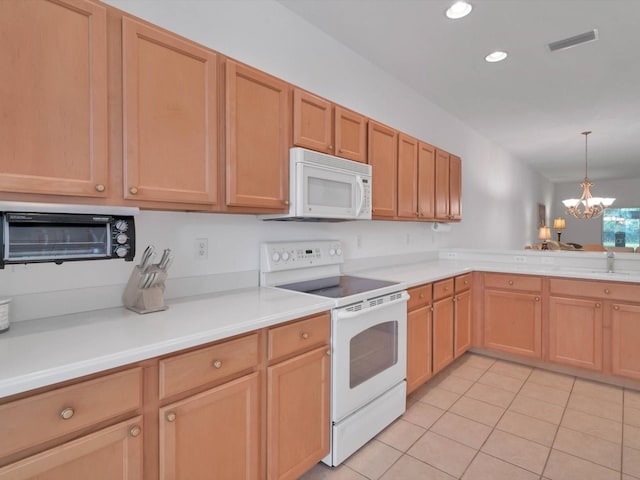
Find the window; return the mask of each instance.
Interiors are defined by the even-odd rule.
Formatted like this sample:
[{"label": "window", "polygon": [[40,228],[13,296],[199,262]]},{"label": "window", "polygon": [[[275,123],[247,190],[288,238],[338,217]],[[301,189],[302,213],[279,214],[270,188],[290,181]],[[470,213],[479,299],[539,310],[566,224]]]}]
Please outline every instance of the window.
[{"label": "window", "polygon": [[637,248],[640,244],[640,208],[609,208],[604,210],[603,219],[603,245],[606,247],[632,247]]}]

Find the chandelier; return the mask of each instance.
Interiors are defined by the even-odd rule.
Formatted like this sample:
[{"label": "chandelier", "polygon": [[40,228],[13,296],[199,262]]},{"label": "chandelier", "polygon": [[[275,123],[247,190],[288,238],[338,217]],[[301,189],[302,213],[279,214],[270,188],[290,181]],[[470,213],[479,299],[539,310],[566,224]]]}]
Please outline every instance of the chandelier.
[{"label": "chandelier", "polygon": [[584,181],[579,185],[584,190],[580,199],[569,199],[563,200],[567,213],[578,219],[587,219],[600,217],[603,213],[605,208],[611,207],[616,198],[609,198],[593,197],[589,188],[593,186],[588,177],[587,162],[587,141],[588,135],[592,133],[591,131],[586,131],[581,133],[585,136],[585,176]]}]

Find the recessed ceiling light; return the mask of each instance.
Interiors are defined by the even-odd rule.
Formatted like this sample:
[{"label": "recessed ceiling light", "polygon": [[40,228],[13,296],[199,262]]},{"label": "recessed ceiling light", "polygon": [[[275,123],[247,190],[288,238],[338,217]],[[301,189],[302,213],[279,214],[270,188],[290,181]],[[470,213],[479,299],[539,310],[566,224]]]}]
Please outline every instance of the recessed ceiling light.
[{"label": "recessed ceiling light", "polygon": [[507,58],[507,52],[501,51],[494,51],[486,56],[485,59],[488,62],[492,63],[499,62]]},{"label": "recessed ceiling light", "polygon": [[464,17],[470,13],[472,9],[472,5],[464,1],[457,1],[451,6],[446,10],[446,16],[451,19],[459,19]]}]

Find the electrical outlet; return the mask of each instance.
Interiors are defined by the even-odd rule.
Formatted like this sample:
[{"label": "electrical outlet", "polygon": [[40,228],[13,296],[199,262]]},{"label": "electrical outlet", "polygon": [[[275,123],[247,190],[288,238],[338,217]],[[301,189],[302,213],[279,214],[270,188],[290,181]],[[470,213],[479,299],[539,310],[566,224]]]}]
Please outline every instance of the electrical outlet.
[{"label": "electrical outlet", "polygon": [[199,238],[195,240],[194,249],[194,255],[195,259],[200,260],[204,260],[208,259],[208,238]]},{"label": "electrical outlet", "polygon": [[458,255],[454,252],[446,252],[446,258],[449,259],[455,259],[457,256]]},{"label": "electrical outlet", "polygon": [[527,260],[526,257],[522,256],[515,256],[514,259],[515,263],[526,263]]}]

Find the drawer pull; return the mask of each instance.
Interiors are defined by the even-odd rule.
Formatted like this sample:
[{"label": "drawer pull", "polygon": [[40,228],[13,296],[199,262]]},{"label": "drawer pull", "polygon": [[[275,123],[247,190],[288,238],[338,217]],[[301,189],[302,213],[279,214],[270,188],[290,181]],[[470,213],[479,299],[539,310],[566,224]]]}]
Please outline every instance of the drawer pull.
[{"label": "drawer pull", "polygon": [[540,297],[538,296],[536,296],[535,299],[536,302],[539,302],[540,301]]},{"label": "drawer pull", "polygon": [[508,285],[512,286],[514,284],[513,280],[509,280],[508,283]]},{"label": "drawer pull", "polygon": [[423,299],[424,297],[424,293],[420,293],[419,296],[420,299]]},{"label": "drawer pull", "polygon": [[138,192],[138,188],[136,187],[130,187],[129,189],[129,193],[133,195],[136,195]]},{"label": "drawer pull", "polygon": [[445,292],[448,291],[448,287],[444,287],[444,290]]},{"label": "drawer pull", "polygon": [[618,311],[620,308],[618,305],[616,305],[612,308],[614,308],[614,310]]},{"label": "drawer pull", "polygon": [[605,294],[609,294],[611,293],[609,289],[607,288],[605,288],[604,291]]},{"label": "drawer pull", "polygon": [[212,364],[214,368],[219,369],[221,368],[222,364],[223,363],[219,360],[215,360]]},{"label": "drawer pull", "polygon": [[595,306],[595,308],[600,308],[601,306],[601,304],[600,303],[596,303]]},{"label": "drawer pull", "polygon": [[141,432],[141,428],[137,425],[131,427],[129,431],[130,436],[133,437],[137,437],[139,436]]},{"label": "drawer pull", "polygon": [[105,186],[102,184],[99,184],[95,185],[95,190],[98,192],[104,192],[105,190]]},{"label": "drawer pull", "polygon": [[464,285],[468,285],[468,280],[464,280]]},{"label": "drawer pull", "polygon": [[174,422],[176,419],[176,414],[173,412],[168,412],[166,415],[166,420],[170,422]]},{"label": "drawer pull", "polygon": [[[333,145],[329,145],[328,148],[329,150],[333,150],[334,149]],[[343,149],[338,150],[341,152],[342,150]]]},{"label": "drawer pull", "polygon": [[309,338],[309,334],[307,332],[303,332],[302,334],[301,332],[301,336],[300,334],[301,339],[305,340]]},{"label": "drawer pull", "polygon": [[71,407],[67,407],[62,410],[59,415],[61,419],[66,420],[70,419],[74,416],[75,412],[75,410]]}]

